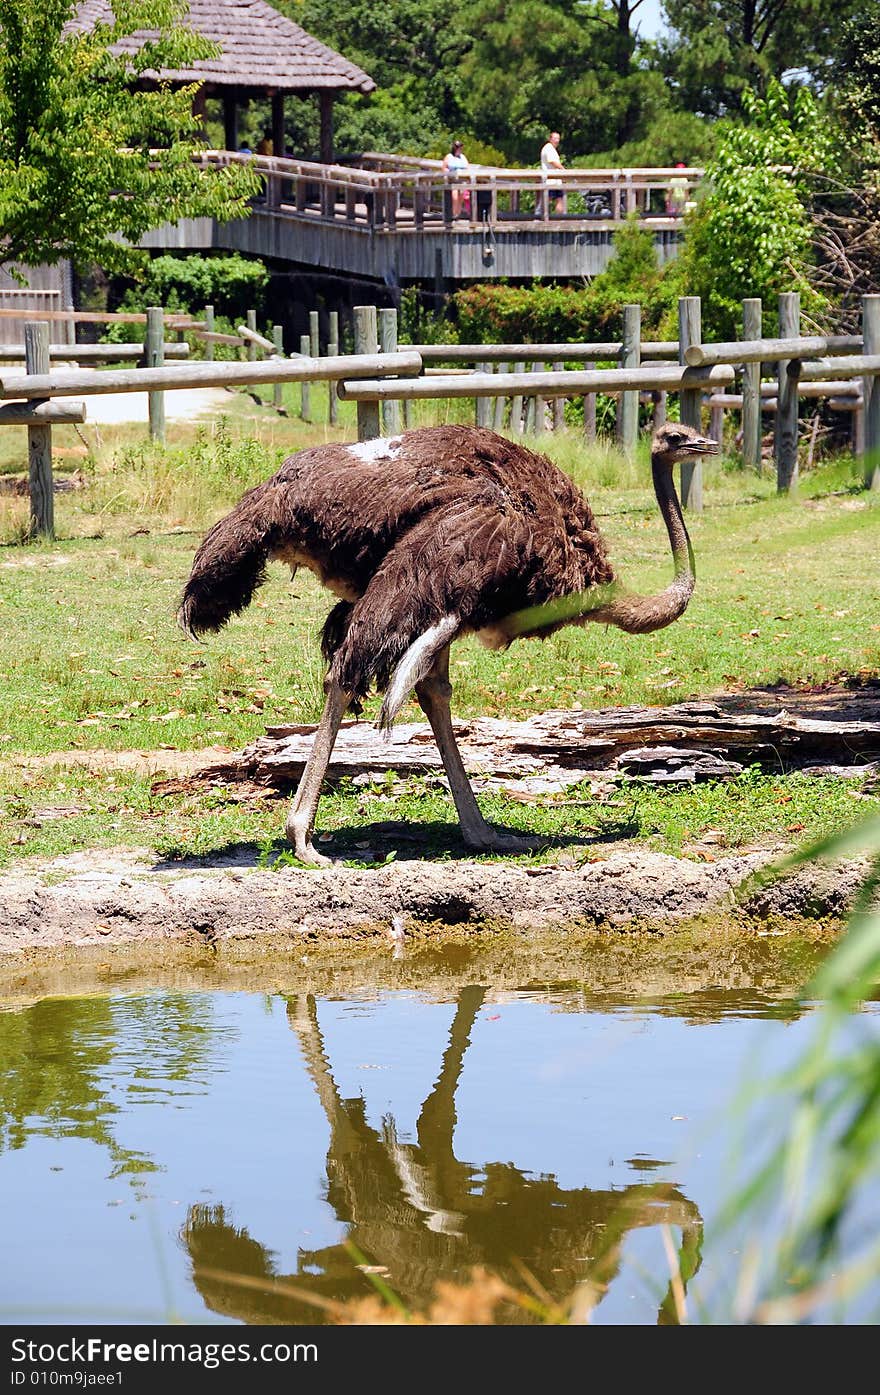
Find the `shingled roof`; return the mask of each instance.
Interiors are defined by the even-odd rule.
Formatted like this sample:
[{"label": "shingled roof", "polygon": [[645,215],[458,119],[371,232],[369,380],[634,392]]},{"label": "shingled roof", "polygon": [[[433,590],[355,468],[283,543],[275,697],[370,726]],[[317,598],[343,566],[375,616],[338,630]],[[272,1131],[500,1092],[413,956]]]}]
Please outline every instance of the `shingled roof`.
[{"label": "shingled roof", "polygon": [[[375,84],[368,74],[272,8],[265,0],[190,0],[187,27],[222,46],[223,52],[217,59],[198,60],[189,68],[162,72],[163,79],[191,83],[199,80],[209,86],[248,87],[286,91],[342,90],[373,91]],[[112,0],[84,0],[77,10],[74,26],[85,30],[112,19]],[[134,52],[156,32],[144,30],[123,39],[112,50],[118,54]]]}]

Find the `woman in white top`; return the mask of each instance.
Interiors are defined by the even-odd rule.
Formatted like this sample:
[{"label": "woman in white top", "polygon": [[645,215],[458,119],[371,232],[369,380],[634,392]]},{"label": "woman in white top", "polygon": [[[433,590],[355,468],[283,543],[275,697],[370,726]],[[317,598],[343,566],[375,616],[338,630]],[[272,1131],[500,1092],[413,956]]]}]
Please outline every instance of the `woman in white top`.
[{"label": "woman in white top", "polygon": [[[463,152],[462,141],[454,140],[451,145],[450,149],[443,159],[442,168],[448,179],[453,180],[459,179],[469,167],[469,162]],[[470,210],[470,193],[468,189],[463,190],[453,185],[451,192],[452,214],[453,218],[459,217],[463,211],[468,214]]]}]

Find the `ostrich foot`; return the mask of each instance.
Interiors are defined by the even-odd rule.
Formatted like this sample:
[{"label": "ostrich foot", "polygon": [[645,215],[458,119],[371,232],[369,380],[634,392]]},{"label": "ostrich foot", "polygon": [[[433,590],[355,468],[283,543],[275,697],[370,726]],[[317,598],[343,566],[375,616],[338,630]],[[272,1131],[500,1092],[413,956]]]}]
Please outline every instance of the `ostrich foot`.
[{"label": "ostrich foot", "polygon": [[472,851],[518,854],[533,852],[543,846],[543,840],[539,838],[503,832],[488,826],[474,833],[463,833],[465,843]]},{"label": "ostrich foot", "polygon": [[327,867],[332,866],[332,859],[317,852],[313,846],[311,831],[297,824],[293,819],[287,822],[285,831],[287,839],[293,845],[295,857],[306,866],[317,867]]}]

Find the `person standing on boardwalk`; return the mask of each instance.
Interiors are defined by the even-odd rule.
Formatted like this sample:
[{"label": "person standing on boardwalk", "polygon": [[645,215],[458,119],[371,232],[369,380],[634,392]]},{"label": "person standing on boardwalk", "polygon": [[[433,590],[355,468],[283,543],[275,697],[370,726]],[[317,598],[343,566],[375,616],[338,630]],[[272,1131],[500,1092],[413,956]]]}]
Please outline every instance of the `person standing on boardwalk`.
[{"label": "person standing on boardwalk", "polygon": [[540,155],[540,163],[543,176],[548,185],[546,189],[546,196],[548,200],[553,200],[556,213],[565,213],[565,201],[564,190],[559,187],[553,188],[549,187],[549,181],[554,174],[563,168],[563,162],[558,152],[558,148],[561,138],[560,133],[555,131],[550,133],[547,141],[542,148]]},{"label": "person standing on boardwalk", "polygon": [[[461,179],[469,167],[469,162],[463,151],[462,141],[453,139],[449,152],[444,157],[442,167],[444,172],[449,180],[454,181]],[[452,214],[453,218],[459,217],[462,213],[469,214],[470,210],[470,190],[460,188],[453,182],[451,193]]]},{"label": "person standing on boardwalk", "polygon": [[[689,188],[687,176],[677,173],[670,179],[667,192],[666,211],[668,216],[681,217],[686,210]],[[684,162],[679,161],[676,166],[677,172],[686,169]]]}]

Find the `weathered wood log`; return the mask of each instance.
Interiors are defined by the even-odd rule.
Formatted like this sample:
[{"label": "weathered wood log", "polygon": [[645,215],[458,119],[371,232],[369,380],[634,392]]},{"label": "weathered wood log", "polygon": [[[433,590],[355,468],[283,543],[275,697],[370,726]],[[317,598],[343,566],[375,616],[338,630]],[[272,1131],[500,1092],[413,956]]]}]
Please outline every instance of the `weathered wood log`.
[{"label": "weathered wood log", "polygon": [[264,349],[268,352],[274,354],[276,350],[274,342],[246,324],[240,324],[236,326],[237,334],[248,343]]},{"label": "weathered wood log", "polygon": [[0,398],[67,396],[71,395],[235,385],[284,381],[319,381],[329,379],[357,378],[382,373],[409,375],[420,373],[421,357],[409,349],[395,354],[380,355],[376,353],[322,358],[300,357],[252,362],[190,362],[156,368],[118,370],[96,373],[80,370],[59,370],[26,378],[0,374]]},{"label": "weathered wood log", "polygon": [[733,364],[746,364],[752,362],[786,361],[794,357],[815,357],[821,355],[848,355],[862,348],[862,336],[851,335],[798,337],[757,338],[711,344],[691,344],[685,351],[685,362],[690,366],[705,366],[722,363]]},{"label": "weathered wood log", "polygon": [[[655,780],[721,779],[739,773],[745,763],[758,763],[773,771],[802,768],[813,764],[859,766],[880,758],[880,711],[876,720],[835,721],[792,715],[784,709],[773,713],[729,713],[713,702],[688,702],[665,708],[629,708],[594,711],[553,711],[519,722],[485,718],[455,722],[456,735],[468,773],[488,775],[498,781],[533,779],[552,787],[574,783],[598,771],[627,771]],[[394,770],[401,774],[441,771],[443,765],[427,723],[398,723],[388,739],[367,722],[344,722],[328,768],[328,779]],[[285,785],[295,783],[302,773],[316,727],[302,725],[267,728],[267,735],[206,773],[213,777],[247,778]]]},{"label": "weathered wood log", "polygon": [[640,368],[578,371],[570,370],[519,375],[482,373],[446,374],[435,377],[409,378],[405,381],[378,380],[342,381],[338,392],[342,399],[360,402],[386,399],[392,397],[419,399],[513,395],[537,397],[575,396],[594,391],[611,393],[656,388],[672,391],[694,391],[732,384],[735,376],[734,368],[726,366],[698,369],[647,365]]},{"label": "weathered wood log", "polygon": [[62,402],[25,400],[0,403],[0,426],[5,425],[17,426],[75,424],[83,423],[86,419],[86,408],[83,402],[69,400]]},{"label": "weathered wood log", "polygon": [[[624,348],[622,340],[590,343],[519,344],[420,344],[408,346],[420,353],[425,363],[494,361],[529,362],[539,356],[544,362],[619,360]],[[673,358],[678,352],[678,341],[640,341],[640,359]]]},{"label": "weathered wood log", "polygon": [[[126,362],[140,360],[144,354],[144,344],[135,342],[109,344],[76,344],[50,343],[49,348],[50,359],[79,363],[102,362]],[[23,344],[0,344],[0,362],[23,362],[25,358],[25,348]],[[189,346],[186,342],[166,341],[164,345],[165,358],[186,359],[189,355]]]}]

